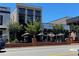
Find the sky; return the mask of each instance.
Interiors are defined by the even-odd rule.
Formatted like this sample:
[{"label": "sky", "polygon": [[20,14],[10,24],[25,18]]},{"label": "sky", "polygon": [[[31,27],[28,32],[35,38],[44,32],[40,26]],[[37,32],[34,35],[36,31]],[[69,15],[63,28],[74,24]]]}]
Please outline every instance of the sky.
[{"label": "sky", "polygon": [[[63,17],[67,16],[72,17],[79,16],[79,3],[29,3],[28,5],[38,6],[42,8],[42,22],[45,23],[52,22],[50,21],[56,20]],[[10,7],[12,11],[14,9],[16,4],[14,3],[0,3],[0,6]]]}]

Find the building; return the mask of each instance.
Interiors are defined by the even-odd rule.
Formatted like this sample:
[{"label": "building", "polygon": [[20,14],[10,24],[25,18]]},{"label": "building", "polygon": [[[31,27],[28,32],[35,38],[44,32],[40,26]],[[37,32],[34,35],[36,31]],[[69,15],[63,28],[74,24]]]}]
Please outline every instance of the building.
[{"label": "building", "polygon": [[41,22],[42,18],[42,13],[41,15],[42,10],[41,7],[31,6],[30,6],[26,4],[22,4],[18,3],[17,5],[16,3],[16,8],[14,10],[11,14],[11,21],[14,22],[20,22],[18,23],[23,25],[27,23],[28,22],[32,22],[36,20],[37,20]]},{"label": "building", "polygon": [[52,29],[53,28],[51,24],[47,23],[42,23],[42,27],[43,31],[45,29]]},{"label": "building", "polygon": [[67,19],[70,19],[70,17],[64,17],[59,19],[49,22],[52,23],[53,25],[60,24],[67,24]]},{"label": "building", "polygon": [[53,29],[53,25],[59,24],[57,25],[62,24],[63,24],[63,25],[65,29],[69,29],[69,26],[67,24],[67,19],[70,19],[70,17],[64,17],[59,19],[46,23],[42,23],[42,28],[45,29]]},{"label": "building", "polygon": [[54,25],[59,24],[67,24],[65,25],[75,24],[73,25],[79,24],[79,16],[75,16],[77,17],[64,17],[50,22],[50,23]]},{"label": "building", "polygon": [[72,24],[77,25],[79,25],[79,16],[75,16],[77,17],[64,17],[50,22],[49,23],[53,25],[59,24],[57,25],[62,24],[63,24],[63,26],[65,29],[72,30],[70,25]]},{"label": "building", "polygon": [[[17,22],[21,25],[25,26],[27,23],[32,22],[36,20],[40,22],[40,26],[41,26],[42,20],[42,8],[41,7],[33,6],[27,4],[21,3],[22,4],[18,3],[17,2],[15,9],[12,11],[11,16],[11,22]],[[23,26],[23,30],[20,31],[19,34],[17,34],[18,41],[19,39],[20,41],[24,39],[24,38],[21,36],[25,33],[24,28]],[[31,42],[31,39],[29,37],[28,42]]]},{"label": "building", "polygon": [[6,7],[1,7],[0,5],[0,37],[2,37],[8,39],[9,39],[9,34],[8,27],[10,19],[10,8]]}]

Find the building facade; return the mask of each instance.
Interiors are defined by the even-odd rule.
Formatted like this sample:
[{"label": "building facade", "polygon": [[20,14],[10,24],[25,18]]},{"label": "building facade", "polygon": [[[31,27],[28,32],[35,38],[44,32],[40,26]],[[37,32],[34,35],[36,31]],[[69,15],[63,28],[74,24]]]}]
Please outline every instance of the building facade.
[{"label": "building facade", "polygon": [[63,26],[65,29],[72,30],[70,25],[74,24],[75,25],[79,25],[79,16],[75,16],[77,17],[65,17],[55,20],[51,22],[48,22],[53,25],[59,24],[57,25],[62,24],[63,24]]},{"label": "building facade", "polygon": [[54,25],[59,24],[67,24],[67,19],[70,19],[70,17],[64,17],[59,19],[49,22]]},{"label": "building facade", "polygon": [[10,8],[6,7],[0,7],[0,37],[2,37],[8,39],[9,39],[9,34],[8,27],[10,19]]},{"label": "building facade", "polygon": [[[39,21],[40,22],[40,26],[41,26],[42,20],[42,8],[40,7],[28,5],[23,3],[24,4],[20,3],[22,4],[18,3],[17,5],[16,3],[16,8],[12,11],[11,16],[11,22],[16,22],[20,24],[20,25],[24,25],[22,26],[23,30],[20,31],[18,35],[17,33],[17,38],[20,42],[21,41],[25,38],[23,37],[21,36],[25,33],[25,29],[24,26],[27,26],[27,23],[32,22],[33,23],[35,21]],[[32,39],[29,37],[30,38],[26,40],[29,42],[31,42]]]},{"label": "building facade", "polygon": [[51,24],[47,23],[42,23],[41,27],[42,25],[42,30],[47,29],[52,29],[53,28]]},{"label": "building facade", "polygon": [[42,11],[40,7],[29,6],[25,4],[16,4],[16,8],[14,10],[11,14],[11,21],[14,22],[20,22],[18,23],[23,25],[27,23],[28,22],[32,22],[36,20],[40,21],[41,23],[42,17],[41,11],[42,13]]},{"label": "building facade", "polygon": [[50,22],[50,23],[54,25],[57,24],[67,24],[65,25],[74,24],[74,25],[77,24],[78,26],[79,22],[79,16],[75,16],[77,17],[64,17]]}]

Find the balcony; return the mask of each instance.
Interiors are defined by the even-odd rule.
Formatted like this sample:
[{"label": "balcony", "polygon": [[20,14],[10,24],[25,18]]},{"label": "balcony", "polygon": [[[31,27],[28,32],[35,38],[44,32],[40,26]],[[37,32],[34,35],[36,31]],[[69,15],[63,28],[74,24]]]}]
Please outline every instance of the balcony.
[{"label": "balcony", "polygon": [[3,30],[7,29],[7,26],[3,25],[0,25],[0,29],[5,29]]},{"label": "balcony", "polygon": [[0,5],[0,10],[6,11],[10,11],[10,8],[5,7],[1,7]]},{"label": "balcony", "polygon": [[10,8],[4,7],[0,7],[0,12],[5,13],[9,13],[10,15]]}]

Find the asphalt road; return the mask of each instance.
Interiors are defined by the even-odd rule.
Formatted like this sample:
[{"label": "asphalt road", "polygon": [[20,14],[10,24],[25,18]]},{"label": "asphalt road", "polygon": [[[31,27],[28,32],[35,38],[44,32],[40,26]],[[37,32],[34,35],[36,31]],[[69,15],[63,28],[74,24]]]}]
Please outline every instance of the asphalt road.
[{"label": "asphalt road", "polygon": [[77,56],[78,53],[76,49],[78,49],[79,48],[79,44],[73,44],[69,45],[65,45],[53,46],[42,46],[32,47],[18,48],[7,48],[2,51],[7,51],[5,52],[0,53],[0,56]]}]

